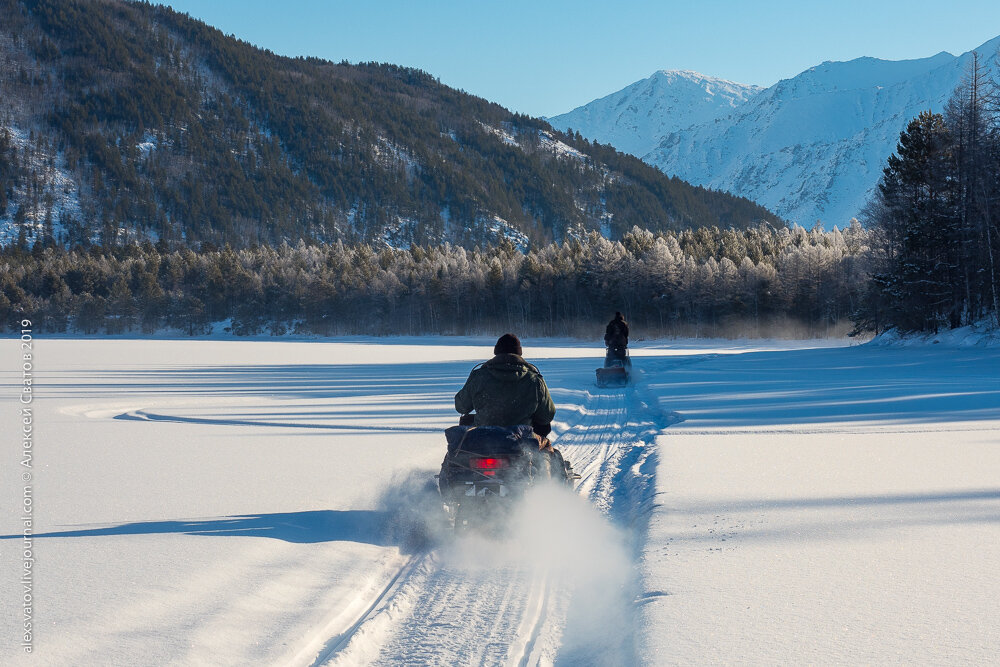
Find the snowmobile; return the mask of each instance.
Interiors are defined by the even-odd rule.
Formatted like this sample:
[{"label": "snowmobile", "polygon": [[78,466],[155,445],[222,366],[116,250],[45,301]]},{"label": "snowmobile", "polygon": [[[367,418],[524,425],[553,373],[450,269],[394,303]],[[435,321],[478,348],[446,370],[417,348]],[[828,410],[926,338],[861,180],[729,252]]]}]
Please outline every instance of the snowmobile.
[{"label": "snowmobile", "polygon": [[601,387],[626,386],[630,380],[631,362],[626,345],[608,345],[603,368],[596,369],[597,385]]},{"label": "snowmobile", "polygon": [[439,492],[449,513],[453,516],[455,531],[460,532],[483,526],[494,526],[503,520],[513,501],[523,496],[524,492],[534,484],[549,480],[570,486],[580,477],[558,451],[550,447],[540,448],[540,441],[530,426],[520,425],[508,427],[492,426],[473,426],[471,416],[464,416],[460,424],[445,430],[448,446],[438,477]]}]

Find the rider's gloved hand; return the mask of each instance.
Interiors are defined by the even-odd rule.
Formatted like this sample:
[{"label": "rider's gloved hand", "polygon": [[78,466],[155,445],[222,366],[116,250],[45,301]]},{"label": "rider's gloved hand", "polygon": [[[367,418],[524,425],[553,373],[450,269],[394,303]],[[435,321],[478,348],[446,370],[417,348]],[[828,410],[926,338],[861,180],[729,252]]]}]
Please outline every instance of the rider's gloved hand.
[{"label": "rider's gloved hand", "polygon": [[539,423],[532,421],[532,428],[533,432],[544,438],[550,434],[552,429],[550,423]]}]

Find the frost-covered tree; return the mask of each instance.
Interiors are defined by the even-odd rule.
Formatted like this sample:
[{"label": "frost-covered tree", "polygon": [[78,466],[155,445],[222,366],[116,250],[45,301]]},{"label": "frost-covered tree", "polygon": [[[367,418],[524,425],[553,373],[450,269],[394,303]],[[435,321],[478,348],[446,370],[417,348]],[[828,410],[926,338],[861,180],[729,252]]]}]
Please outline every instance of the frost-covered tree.
[{"label": "frost-covered tree", "polygon": [[866,278],[870,232],[858,226],[845,233],[761,228],[744,231],[706,229],[696,233],[656,234],[633,229],[618,243],[593,234],[520,252],[509,243],[471,250],[452,245],[414,246],[406,250],[338,242],[330,245],[284,244],[277,247],[181,249],[170,251],[165,244],[67,250],[56,246],[27,251],[14,247],[0,249],[0,306],[7,313],[30,313],[40,330],[77,330],[87,333],[140,327],[146,332],[169,326],[198,336],[210,321],[230,320],[235,335],[296,330],[328,334],[371,333],[492,333],[503,328],[538,335],[599,335],[612,311],[623,310],[642,335],[683,334],[687,335],[764,334],[770,321],[792,319],[824,333],[855,305],[857,285]]}]

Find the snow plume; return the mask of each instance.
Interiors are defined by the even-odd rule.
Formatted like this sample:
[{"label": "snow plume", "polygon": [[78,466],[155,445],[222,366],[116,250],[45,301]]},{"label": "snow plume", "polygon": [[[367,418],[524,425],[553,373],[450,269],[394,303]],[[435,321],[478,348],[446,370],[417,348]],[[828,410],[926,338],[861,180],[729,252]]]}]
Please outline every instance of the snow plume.
[{"label": "snow plume", "polygon": [[[629,555],[627,536],[590,502],[564,486],[540,485],[529,489],[521,500],[498,504],[475,516],[474,526],[465,534],[456,534],[441,501],[431,470],[417,470],[398,475],[381,495],[377,506],[383,518],[384,543],[398,546],[403,553],[427,552],[432,573],[421,575],[451,586],[473,586],[478,602],[467,612],[472,620],[495,613],[514,623],[513,634],[503,641],[510,656],[531,654],[533,650],[558,651],[544,657],[568,664],[633,664],[634,564]],[[450,589],[450,604],[462,609],[465,594]]]},{"label": "snow plume", "polygon": [[[523,516],[516,533],[517,539],[527,553],[538,553],[547,566],[554,568],[572,590],[559,658],[569,664],[630,664],[632,592],[630,588],[633,566],[626,545],[626,536],[584,498],[559,488],[541,487],[531,493],[521,509]],[[538,506],[547,508],[549,521],[538,521]]]},{"label": "snow plume", "polygon": [[513,508],[506,530],[491,536],[471,536],[460,538],[442,556],[452,566],[463,569],[492,568],[528,571],[538,591],[541,613],[554,616],[553,621],[564,624],[558,656],[568,664],[629,664],[632,650],[631,620],[633,592],[630,587],[633,567],[626,544],[626,537],[585,499],[563,487],[544,485],[529,490],[524,499]]},{"label": "snow plume", "polygon": [[433,470],[412,470],[406,473],[398,473],[380,495],[376,506],[383,516],[383,534],[389,544],[397,544],[403,553],[412,553],[429,549],[442,542],[451,530],[436,484]]}]

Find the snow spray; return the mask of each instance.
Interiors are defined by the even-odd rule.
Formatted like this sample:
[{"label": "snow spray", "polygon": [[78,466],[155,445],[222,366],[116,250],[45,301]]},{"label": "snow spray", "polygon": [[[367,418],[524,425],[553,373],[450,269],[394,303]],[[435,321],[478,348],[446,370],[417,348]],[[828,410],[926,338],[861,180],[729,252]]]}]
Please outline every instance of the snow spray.
[{"label": "snow spray", "polygon": [[564,486],[546,484],[531,488],[515,505],[503,533],[487,537],[472,535],[457,539],[442,551],[442,559],[450,565],[466,568],[513,568],[531,570],[535,582],[544,581],[555,592],[550,611],[560,617],[551,620],[563,625],[558,660],[567,664],[630,664],[632,656],[632,592],[633,564],[629,557],[626,536],[590,503]]},{"label": "snow spray", "polygon": [[440,566],[457,572],[492,571],[509,573],[529,585],[542,586],[551,591],[544,611],[559,634],[559,663],[597,665],[634,664],[632,633],[634,564],[630,558],[626,535],[584,498],[562,485],[544,484],[532,487],[489,527],[456,537],[429,471],[414,471],[397,476],[382,493],[377,507],[383,514],[386,543],[397,544],[404,553],[433,550]]},{"label": "snow spray", "polygon": [[450,536],[451,531],[445,511],[431,471],[416,470],[403,474],[397,474],[382,492],[376,506],[383,516],[383,535],[388,544],[397,544],[403,553],[413,553],[430,549],[441,543]]}]

